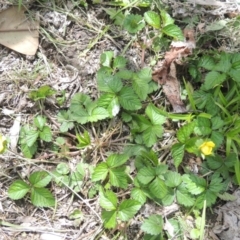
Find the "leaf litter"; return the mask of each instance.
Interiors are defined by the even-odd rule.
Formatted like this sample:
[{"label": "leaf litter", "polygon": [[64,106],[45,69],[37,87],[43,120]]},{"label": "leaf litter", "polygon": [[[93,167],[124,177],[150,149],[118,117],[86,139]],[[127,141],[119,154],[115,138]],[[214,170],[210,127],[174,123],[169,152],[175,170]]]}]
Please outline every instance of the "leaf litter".
[{"label": "leaf litter", "polygon": [[35,55],[38,48],[39,26],[39,22],[30,18],[31,17],[27,18],[24,13],[26,9],[22,7],[20,8],[16,6],[12,6],[7,9],[0,12],[0,44],[1,44],[11,49],[23,54],[30,55]]},{"label": "leaf litter", "polygon": [[176,64],[181,64],[181,60],[185,57],[189,56],[192,52],[195,47],[194,31],[190,29],[185,29],[184,32],[185,41],[177,41],[179,42],[173,41],[170,47],[171,47],[170,51],[166,52],[162,66],[158,69],[153,72],[152,76],[153,80],[157,82],[162,85],[163,91],[173,108],[173,111],[177,113],[183,113],[187,111],[186,107],[181,99],[180,84],[179,80],[177,78],[176,68]]}]

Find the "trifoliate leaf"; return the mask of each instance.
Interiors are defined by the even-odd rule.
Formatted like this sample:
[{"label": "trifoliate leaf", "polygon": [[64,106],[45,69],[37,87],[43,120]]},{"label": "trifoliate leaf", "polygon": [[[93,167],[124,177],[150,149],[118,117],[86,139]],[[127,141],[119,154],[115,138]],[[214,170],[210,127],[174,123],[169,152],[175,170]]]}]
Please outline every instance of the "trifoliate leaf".
[{"label": "trifoliate leaf", "polygon": [[132,218],[134,217],[134,216],[138,211],[141,207],[141,205],[138,201],[130,199],[126,200],[125,200],[120,203],[118,213],[118,217],[123,221],[127,221]]},{"label": "trifoliate leaf", "polygon": [[109,211],[103,210],[102,213],[102,219],[104,223],[104,227],[107,229],[110,229],[115,228],[117,223],[116,218],[117,214],[116,210]]},{"label": "trifoliate leaf", "polygon": [[224,126],[225,124],[225,123],[220,116],[216,116],[211,118],[211,124],[212,122],[211,126],[212,130],[218,130]]},{"label": "trifoliate leaf", "polygon": [[119,100],[120,104],[124,109],[129,110],[137,110],[141,108],[142,106],[142,105],[139,99],[131,87],[123,87],[119,93]]},{"label": "trifoliate leaf", "polygon": [[42,188],[48,185],[50,182],[52,178],[52,176],[45,171],[38,171],[33,173],[32,173],[29,178],[29,182],[36,188]]},{"label": "trifoliate leaf", "polygon": [[92,181],[98,181],[103,180],[107,177],[108,171],[108,166],[105,162],[101,162],[103,163],[98,164],[94,170],[93,174],[92,175]]},{"label": "trifoliate leaf", "polygon": [[112,186],[119,187],[125,189],[126,189],[128,185],[127,180],[128,180],[128,176],[125,172],[125,168],[127,167],[119,167],[117,168],[113,168],[109,170],[109,179]]},{"label": "trifoliate leaf", "polygon": [[163,180],[158,177],[157,177],[149,184],[149,188],[152,194],[156,197],[160,199],[164,198],[168,192],[167,186],[166,185],[164,181],[165,180]]},{"label": "trifoliate leaf", "polygon": [[174,38],[175,39],[180,40],[184,40],[184,37],[182,31],[179,27],[174,24],[170,24],[166,26],[162,29],[162,32],[169,36]]},{"label": "trifoliate leaf", "polygon": [[166,178],[165,182],[168,187],[173,188],[179,186],[182,181],[181,176],[179,173],[175,172],[171,172],[173,171],[169,172],[165,175],[165,180]]},{"label": "trifoliate leaf", "polygon": [[32,188],[31,193],[31,200],[32,204],[38,207],[51,207],[55,206],[55,199],[51,192],[48,189],[44,188]]},{"label": "trifoliate leaf", "polygon": [[162,216],[158,215],[152,215],[147,219],[145,219],[141,227],[141,230],[151,235],[157,235],[161,233],[163,229],[163,220]]},{"label": "trifoliate leaf", "polygon": [[39,115],[40,116],[35,117],[34,119],[34,123],[37,128],[41,130],[42,130],[42,129],[46,123],[46,118]]},{"label": "trifoliate leaf", "polygon": [[194,129],[194,133],[201,136],[201,135],[205,136],[210,134],[212,132],[211,123],[209,119],[202,117],[198,117],[196,123],[196,125]]},{"label": "trifoliate leaf", "polygon": [[88,121],[91,122],[96,122],[100,120],[102,120],[109,117],[109,115],[108,111],[104,108],[100,107],[95,107],[97,108],[93,109],[90,116],[88,116]]},{"label": "trifoliate leaf", "polygon": [[31,188],[32,187],[28,185],[28,184],[21,180],[17,180],[13,182],[10,186],[8,190],[8,195],[11,199],[16,200],[23,198],[30,190]]},{"label": "trifoliate leaf", "polygon": [[123,23],[123,28],[129,32],[130,33],[134,34],[143,29],[145,25],[144,21],[142,20],[142,16],[135,14],[130,14],[126,16]]},{"label": "trifoliate leaf", "polygon": [[50,127],[46,126],[44,126],[42,130],[39,132],[39,136],[41,139],[42,140],[46,142],[51,142],[52,140],[52,133]]},{"label": "trifoliate leaf", "polygon": [[129,156],[125,154],[114,154],[110,155],[107,159],[106,162],[108,166],[108,167],[113,168],[118,167],[124,164],[129,158]]},{"label": "trifoliate leaf", "polygon": [[114,60],[113,64],[113,68],[119,68],[117,69],[125,68],[126,67],[127,59],[125,57],[121,56],[117,56]]},{"label": "trifoliate leaf", "polygon": [[148,11],[144,13],[144,18],[147,23],[151,26],[157,29],[159,29],[161,25],[160,24],[160,18],[159,14],[153,11]]},{"label": "trifoliate leaf", "polygon": [[75,108],[74,111],[72,111],[70,116],[72,120],[73,120],[81,124],[84,124],[88,122],[89,115],[85,109],[83,109],[80,105],[77,111]]},{"label": "trifoliate leaf", "polygon": [[161,113],[160,115],[159,109],[152,104],[149,104],[146,109],[145,112],[146,114],[154,125],[163,125],[161,124],[165,123],[166,119]]},{"label": "trifoliate leaf", "polygon": [[184,156],[184,153],[185,145],[181,143],[176,143],[172,146],[171,151],[171,153],[174,161],[174,165],[177,169],[178,168],[182,161]]},{"label": "trifoliate leaf", "polygon": [[106,192],[101,191],[99,192],[100,198],[100,206],[106,210],[111,211],[116,209],[117,208],[117,204],[118,200],[116,194],[114,192],[110,191],[106,191]]}]

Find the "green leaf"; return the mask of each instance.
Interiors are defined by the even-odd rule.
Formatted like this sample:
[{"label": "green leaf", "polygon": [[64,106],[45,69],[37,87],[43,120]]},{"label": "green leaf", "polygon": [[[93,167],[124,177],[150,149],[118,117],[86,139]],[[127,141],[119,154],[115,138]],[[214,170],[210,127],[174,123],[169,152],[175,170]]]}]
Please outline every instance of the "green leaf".
[{"label": "green leaf", "polygon": [[26,133],[26,135],[25,140],[28,147],[30,147],[34,145],[34,144],[37,140],[38,139],[39,133],[37,130],[31,129]]},{"label": "green leaf", "polygon": [[127,67],[126,66],[127,61],[125,57],[121,56],[117,56],[114,60],[113,64],[113,68],[118,68],[119,69]]},{"label": "green leaf", "polygon": [[184,153],[185,145],[181,143],[176,143],[172,146],[171,151],[171,153],[174,161],[174,165],[177,169],[178,168],[182,161],[184,156]]},{"label": "green leaf", "polygon": [[163,220],[162,216],[158,215],[152,215],[147,219],[145,219],[141,227],[141,230],[151,235],[157,235],[161,233],[162,232],[164,223]]},{"label": "green leaf", "polygon": [[194,129],[194,133],[201,136],[201,135],[205,136],[210,134],[212,132],[211,123],[209,119],[202,117],[198,117],[197,120],[196,125]]},{"label": "green leaf", "polygon": [[52,178],[52,176],[45,171],[38,171],[33,173],[32,173],[29,178],[29,182],[36,188],[42,188],[48,185],[50,182]]},{"label": "green leaf", "polygon": [[174,23],[174,20],[166,11],[161,9],[161,15],[162,21],[164,26],[166,26]]},{"label": "green leaf", "polygon": [[114,55],[114,52],[112,51],[105,51],[105,52],[101,54],[100,58],[100,62],[103,66],[107,67],[111,67],[111,63]]},{"label": "green leaf", "polygon": [[223,191],[223,185],[222,181],[223,179],[219,177],[212,179],[209,186],[209,190],[212,192],[219,193],[222,189]]},{"label": "green leaf", "polygon": [[100,91],[112,93],[116,93],[120,91],[122,89],[123,85],[121,79],[115,76],[107,76],[104,78],[97,79],[98,88]]},{"label": "green leaf", "polygon": [[32,188],[31,195],[31,200],[32,204],[38,207],[51,207],[55,206],[55,199],[51,192],[48,189],[44,188]]},{"label": "green leaf", "polygon": [[41,86],[38,90],[31,91],[29,95],[29,96],[32,100],[37,101],[42,99],[46,99],[47,97],[51,96],[57,92],[50,87],[46,85],[45,86]]},{"label": "green leaf", "polygon": [[219,61],[215,66],[213,70],[216,71],[225,72],[223,73],[228,73],[230,69],[232,64],[231,63],[231,54],[225,52],[221,52],[220,59]]},{"label": "green leaf", "polygon": [[89,135],[88,131],[85,130],[83,134],[82,135],[78,134],[76,134],[76,137],[78,141],[77,147],[82,148],[89,146],[91,143],[90,135]]},{"label": "green leaf", "polygon": [[8,190],[8,195],[11,199],[16,200],[23,198],[30,190],[31,188],[28,184],[21,180],[17,180],[13,182],[10,186]]},{"label": "green leaf", "polygon": [[47,142],[51,142],[52,140],[52,133],[50,127],[46,126],[44,126],[42,130],[42,131],[39,132],[39,136],[43,141]]},{"label": "green leaf", "polygon": [[151,103],[147,106],[147,107],[145,111],[146,114],[154,125],[163,125],[161,124],[165,123],[166,119],[159,111],[159,109]]},{"label": "green leaf", "polygon": [[97,181],[104,180],[106,178],[109,171],[108,170],[108,166],[105,162],[101,162],[103,163],[98,164],[94,170],[93,174],[92,175],[92,181]]},{"label": "green leaf", "polygon": [[177,139],[182,143],[184,143],[189,140],[190,136],[193,132],[195,126],[195,122],[190,122],[192,123],[189,123],[181,127],[177,132]]},{"label": "green leaf", "polygon": [[71,114],[71,119],[81,124],[84,124],[88,122],[88,119],[89,115],[86,110],[82,109],[84,108],[78,107],[80,108],[76,111],[74,110]]},{"label": "green leaf", "polygon": [[145,25],[144,22],[143,20],[142,22],[142,16],[135,14],[130,14],[126,16],[123,23],[123,28],[129,32],[130,33],[134,34],[143,29]]},{"label": "green leaf", "polygon": [[134,215],[138,212],[141,207],[141,205],[138,201],[130,199],[126,200],[125,200],[120,203],[118,213],[118,217],[123,221],[127,221],[134,217]]},{"label": "green leaf", "polygon": [[70,120],[70,111],[65,111],[64,110],[60,111],[57,115],[57,119],[59,123],[62,123],[60,127],[60,131],[62,132],[66,132],[74,127],[74,123],[73,122],[71,118]]},{"label": "green leaf", "polygon": [[46,123],[46,118],[39,115],[40,116],[35,117],[34,119],[34,123],[37,128],[41,130],[42,130],[42,129]]},{"label": "green leaf", "polygon": [[141,101],[146,100],[148,93],[148,84],[144,79],[140,78],[138,78],[135,74],[133,78],[132,86],[134,90],[140,99]]},{"label": "green leaf", "polygon": [[183,182],[186,184],[186,188],[188,189],[191,194],[197,195],[205,191],[206,187],[206,180],[203,178],[198,177],[192,174],[184,174],[182,177]]},{"label": "green leaf", "polygon": [[89,96],[85,94],[81,93],[77,93],[72,97],[70,107],[72,111],[77,111],[79,108],[79,106],[84,105],[82,106],[87,106],[92,102]]},{"label": "green leaf", "polygon": [[171,172],[169,172],[165,175],[166,181],[165,179],[166,186],[173,188],[174,188],[181,184],[182,181],[181,176],[179,173],[170,171]]},{"label": "green leaf", "polygon": [[215,143],[216,147],[216,149],[220,147],[224,140],[224,136],[223,133],[216,131],[212,131],[212,133],[210,139]]},{"label": "green leaf", "polygon": [[95,107],[91,113],[92,114],[88,117],[88,121],[91,122],[96,122],[100,120],[102,120],[109,117],[109,114],[107,110],[101,107],[97,107],[96,108]]},{"label": "green leaf", "polygon": [[179,27],[174,24],[170,24],[166,26],[162,29],[162,32],[169,36],[175,38],[173,39],[184,40],[184,37],[182,31]]},{"label": "green leaf", "polygon": [[134,187],[131,191],[131,198],[138,201],[142,204],[144,204],[146,202],[147,198],[145,192],[140,188],[135,187],[135,189]]},{"label": "green leaf", "polygon": [[211,56],[205,55],[203,55],[203,56],[200,60],[198,64],[198,66],[204,68],[208,70],[213,70],[216,64],[214,60]]},{"label": "green leaf", "polygon": [[138,173],[137,176],[137,178],[141,183],[146,184],[150,183],[154,178],[156,176],[155,172],[153,168],[145,167],[143,168],[141,168]]},{"label": "green leaf", "polygon": [[108,112],[110,116],[111,117],[115,116],[119,113],[120,109],[120,105],[118,99],[116,95],[112,93],[107,93],[102,95],[101,95],[99,99],[98,100],[98,106],[102,107],[108,110]]},{"label": "green leaf", "polygon": [[115,228],[117,223],[116,218],[117,214],[116,210],[110,211],[103,210],[102,213],[102,219],[104,223],[104,227],[107,229]]},{"label": "green leaf", "polygon": [[165,197],[161,199],[161,201],[163,205],[164,206],[168,206],[172,205],[175,199],[175,193],[173,189],[169,189],[168,187],[168,191],[167,194],[164,196]]},{"label": "green leaf", "polygon": [[112,186],[119,187],[125,189],[126,189],[128,185],[127,182],[128,176],[125,172],[125,168],[127,167],[117,167],[119,168],[114,168],[109,170],[109,179]]},{"label": "green leaf", "polygon": [[125,69],[121,69],[120,71],[115,74],[115,76],[125,80],[130,80],[132,77],[134,73],[132,71]]},{"label": "green leaf", "polygon": [[106,210],[110,211],[115,210],[116,210],[117,206],[118,199],[117,198],[116,194],[114,192],[110,191],[106,191],[105,194],[102,190],[99,192],[100,198],[100,206]]},{"label": "green leaf", "polygon": [[190,207],[194,205],[195,201],[195,198],[189,194],[189,193],[185,185],[186,184],[181,184],[177,189],[176,194],[177,202],[182,205],[186,207]]},{"label": "green leaf", "polygon": [[168,190],[164,181],[165,180],[163,180],[158,177],[157,177],[149,184],[149,188],[152,194],[156,197],[160,199],[164,198],[168,192]]},{"label": "green leaf", "polygon": [[37,149],[37,144],[36,142],[30,147],[29,148],[27,144],[22,144],[21,142],[21,150],[24,156],[24,157],[28,158],[32,158],[35,153],[36,153]]},{"label": "green leaf", "polygon": [[67,175],[70,171],[69,165],[67,163],[61,162],[63,163],[59,163],[56,168],[56,170],[59,174],[63,175]]},{"label": "green leaf", "polygon": [[219,85],[220,85],[226,80],[227,76],[227,75],[223,73],[222,75],[221,73],[214,71],[212,71],[208,73],[205,78],[204,83],[202,86],[204,90],[209,90],[214,88]]},{"label": "green leaf", "polygon": [[144,18],[147,23],[151,26],[157,29],[159,29],[161,25],[160,24],[160,18],[159,14],[155,13],[157,12],[152,11],[148,11],[144,13]]},{"label": "green leaf", "polygon": [[107,165],[111,168],[119,167],[120,166],[124,164],[129,158],[129,156],[125,154],[113,154],[109,156],[106,161]]},{"label": "green leaf", "polygon": [[143,136],[144,143],[145,143],[147,147],[151,147],[153,145],[157,142],[157,138],[163,137],[162,136],[163,132],[163,127],[160,125],[154,125],[149,127],[143,132],[142,136]]},{"label": "green leaf", "polygon": [[129,110],[137,110],[141,108],[142,106],[142,105],[139,99],[131,87],[123,87],[119,93],[119,100],[120,104],[124,109]]}]

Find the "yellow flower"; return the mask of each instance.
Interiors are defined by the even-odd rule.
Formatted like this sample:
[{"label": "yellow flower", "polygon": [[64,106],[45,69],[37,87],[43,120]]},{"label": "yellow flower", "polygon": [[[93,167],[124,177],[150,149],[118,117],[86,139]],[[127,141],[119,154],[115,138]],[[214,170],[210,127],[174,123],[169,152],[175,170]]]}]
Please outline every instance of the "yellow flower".
[{"label": "yellow flower", "polygon": [[6,150],[7,142],[6,138],[4,136],[0,135],[0,154],[1,154]]},{"label": "yellow flower", "polygon": [[210,141],[206,141],[202,143],[199,148],[201,151],[203,155],[211,155],[212,153],[212,151],[215,146],[214,142]]}]

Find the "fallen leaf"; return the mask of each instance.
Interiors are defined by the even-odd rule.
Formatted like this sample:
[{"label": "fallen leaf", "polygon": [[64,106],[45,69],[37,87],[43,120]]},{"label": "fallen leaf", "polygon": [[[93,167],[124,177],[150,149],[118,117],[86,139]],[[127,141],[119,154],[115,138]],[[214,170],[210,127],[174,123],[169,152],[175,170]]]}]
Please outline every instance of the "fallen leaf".
[{"label": "fallen leaf", "polygon": [[23,54],[30,55],[35,55],[39,44],[38,40],[39,34],[38,30],[39,28],[39,22],[38,22],[26,17],[24,13],[25,9],[23,7],[19,9],[17,6],[13,6],[1,12],[0,13],[0,44],[1,44],[11,49]]},{"label": "fallen leaf", "polygon": [[174,41],[171,43],[171,47],[170,51],[166,52],[163,64],[160,68],[154,71],[152,75],[152,79],[162,85],[162,88],[164,93],[171,104],[173,108],[173,111],[179,113],[186,112],[186,108],[180,97],[180,84],[176,76],[176,68],[175,64],[181,64],[181,59],[191,54],[192,50],[195,46],[194,31],[187,29],[184,30],[185,41]]}]

